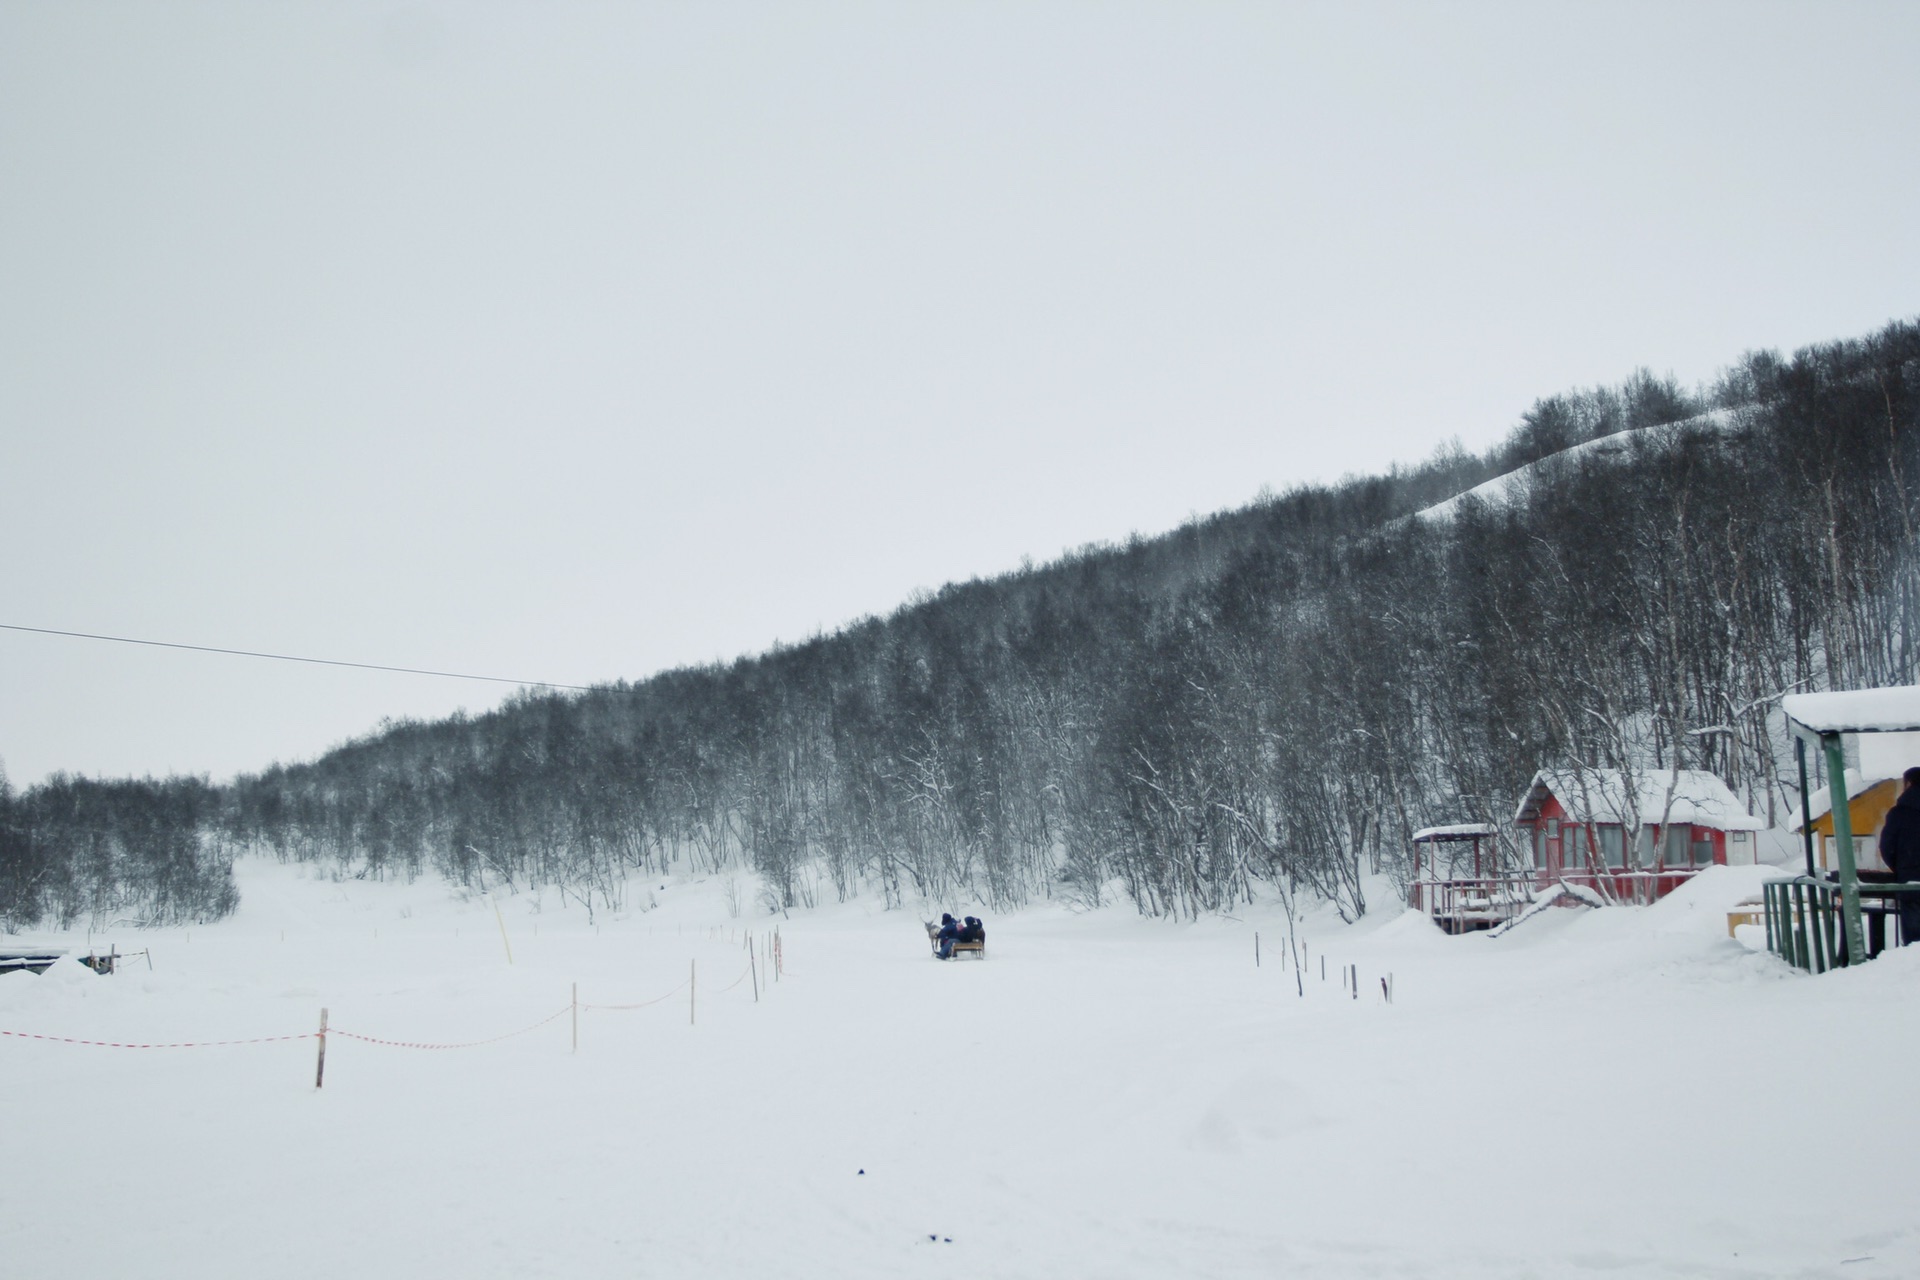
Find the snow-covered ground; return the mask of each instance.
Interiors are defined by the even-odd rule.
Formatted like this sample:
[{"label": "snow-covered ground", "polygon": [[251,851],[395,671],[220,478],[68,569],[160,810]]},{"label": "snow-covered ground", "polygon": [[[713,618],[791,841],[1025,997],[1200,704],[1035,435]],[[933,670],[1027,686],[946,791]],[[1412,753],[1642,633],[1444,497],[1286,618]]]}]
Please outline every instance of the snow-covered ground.
[{"label": "snow-covered ground", "polygon": [[[330,1037],[324,1090],[314,1090],[315,1040],[170,1050],[106,1048],[0,1036],[6,1177],[0,1198],[3,1274],[158,1277],[1133,1277],[1920,1276],[1920,1218],[1911,1163],[1920,1135],[1907,1084],[1920,1058],[1920,947],[1853,971],[1810,979],[1726,937],[1725,912],[1770,870],[1716,869],[1656,908],[1551,911],[1500,938],[1453,938],[1385,909],[1352,928],[1320,915],[1302,927],[1311,956],[1302,999],[1273,909],[1186,924],[1051,907],[990,919],[990,960],[934,963],[914,915],[848,903],[779,920],[787,973],[755,1002],[741,932],[772,927],[744,887],[735,918],[723,882],[650,884],[659,908],[593,924],[554,895],[503,900],[511,966],[491,908],[432,883],[334,883],[293,868],[243,864],[241,912],[222,925],[114,937],[153,956],[110,978],[63,969],[0,978],[0,1030],[126,1042],[200,1041],[309,1033],[326,1005],[335,1029],[401,1041],[481,1041],[568,1009],[572,982],[586,1004],[661,1003],[582,1013],[577,1056],[567,1013],[525,1034],[476,1048],[424,1050]],[[698,962],[697,1024],[681,983]],[[1336,977],[1358,964],[1358,1000]]]}]

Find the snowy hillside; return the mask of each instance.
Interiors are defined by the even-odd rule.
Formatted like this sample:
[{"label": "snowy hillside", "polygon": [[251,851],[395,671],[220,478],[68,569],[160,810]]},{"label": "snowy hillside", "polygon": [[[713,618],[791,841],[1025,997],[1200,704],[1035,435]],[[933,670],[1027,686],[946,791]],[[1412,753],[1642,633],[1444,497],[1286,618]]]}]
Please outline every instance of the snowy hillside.
[{"label": "snowy hillside", "polygon": [[[1908,1276],[1920,1273],[1920,1233],[1903,1164],[1920,1130],[1883,1083],[1920,1055],[1920,949],[1813,980],[1726,936],[1725,907],[1756,889],[1765,869],[1714,869],[1654,908],[1550,911],[1501,938],[1446,938],[1416,916],[1307,920],[1304,998],[1274,911],[1186,924],[1054,907],[990,920],[988,961],[934,963],[913,915],[854,904],[774,919],[757,913],[751,884],[652,882],[657,909],[590,924],[579,907],[519,894],[494,911],[441,885],[312,881],[298,868],[243,863],[241,911],[223,924],[113,938],[153,956],[107,978],[70,966],[0,979],[0,1069],[8,1083],[8,1184],[0,1212],[6,1273],[189,1277],[1139,1277]],[[761,939],[778,922],[786,972],[756,999],[743,929]],[[115,1048],[24,1038],[25,1033],[135,1044],[304,1036],[258,1044],[163,1049]],[[1811,1096],[1871,1106],[1870,1124],[1808,1110]],[[324,1090],[313,1087],[320,1007],[332,1018]],[[573,982],[585,1007],[571,1053]],[[1357,1000],[1338,978],[1358,966]]]},{"label": "snowy hillside", "polygon": [[1587,441],[1482,483],[1463,493],[1415,513],[1415,519],[1439,521],[1451,520],[1465,500],[1473,500],[1494,505],[1502,505],[1522,495],[1542,473],[1578,460],[1619,455],[1644,442],[1689,429],[1704,430],[1723,430],[1732,422],[1732,415],[1724,410],[1716,410],[1675,423],[1634,429]]}]

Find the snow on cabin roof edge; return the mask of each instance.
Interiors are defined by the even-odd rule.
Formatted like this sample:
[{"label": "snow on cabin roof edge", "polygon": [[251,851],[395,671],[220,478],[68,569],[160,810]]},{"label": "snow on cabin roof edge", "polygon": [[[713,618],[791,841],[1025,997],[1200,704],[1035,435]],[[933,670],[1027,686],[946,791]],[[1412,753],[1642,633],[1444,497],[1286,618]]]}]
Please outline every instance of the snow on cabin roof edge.
[{"label": "snow on cabin roof edge", "polygon": [[[1850,768],[1845,771],[1849,804],[1874,788],[1889,782],[1898,782],[1901,776],[1897,774],[1889,775],[1881,770],[1864,771]],[[1815,823],[1827,816],[1831,808],[1830,787],[1823,786],[1810,790],[1807,800],[1808,817]],[[1797,834],[1803,830],[1802,814],[1796,807],[1792,812],[1789,827],[1790,832]]]},{"label": "snow on cabin roof edge", "polygon": [[1475,837],[1494,837],[1498,830],[1490,823],[1463,823],[1428,827],[1414,832],[1410,838],[1412,842],[1467,839]]},{"label": "snow on cabin roof edge", "polygon": [[[1558,799],[1574,823],[1624,824],[1632,812],[1640,825],[1691,824],[1725,831],[1766,829],[1765,821],[1751,815],[1722,779],[1707,770],[1649,770],[1631,792],[1619,769],[1587,768],[1578,770],[1540,770],[1533,778],[1515,813],[1514,823],[1525,823],[1530,813],[1537,813],[1545,794]],[[1669,785],[1672,789],[1671,806],[1668,802]]]}]

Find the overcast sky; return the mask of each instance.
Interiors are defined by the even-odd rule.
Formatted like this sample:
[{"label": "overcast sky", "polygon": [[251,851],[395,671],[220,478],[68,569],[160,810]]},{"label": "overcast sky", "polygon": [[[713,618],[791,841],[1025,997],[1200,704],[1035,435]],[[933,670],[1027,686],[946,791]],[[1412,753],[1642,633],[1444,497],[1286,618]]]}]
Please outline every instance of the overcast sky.
[{"label": "overcast sky", "polygon": [[[803,4],[5,3],[0,17],[0,622],[581,684],[748,653],[899,605],[910,593],[1246,502],[1258,492],[1424,458],[1449,437],[1482,449],[1540,396],[1650,368],[1696,383],[1748,350],[1858,335],[1920,311],[1920,5]],[[0,632],[0,755],[16,787],[49,774],[232,773],[313,755],[390,717],[492,707],[507,688]]]}]

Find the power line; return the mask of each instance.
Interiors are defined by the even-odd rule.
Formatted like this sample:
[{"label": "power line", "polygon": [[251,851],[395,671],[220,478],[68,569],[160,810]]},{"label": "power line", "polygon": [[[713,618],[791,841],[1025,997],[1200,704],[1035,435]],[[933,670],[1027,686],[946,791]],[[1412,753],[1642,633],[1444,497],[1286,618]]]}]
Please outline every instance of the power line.
[{"label": "power line", "polygon": [[369,670],[567,690],[585,691],[590,687],[533,680],[526,680],[290,655],[87,633],[0,623],[0,629],[22,632],[218,654]]}]

